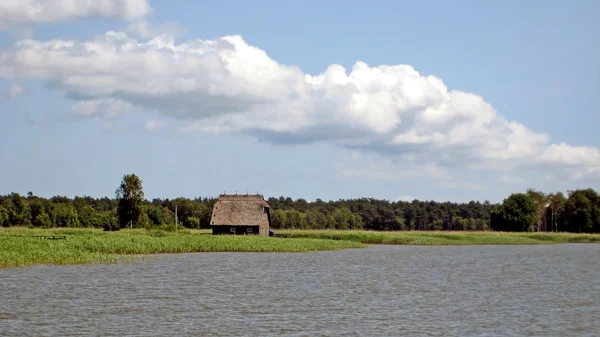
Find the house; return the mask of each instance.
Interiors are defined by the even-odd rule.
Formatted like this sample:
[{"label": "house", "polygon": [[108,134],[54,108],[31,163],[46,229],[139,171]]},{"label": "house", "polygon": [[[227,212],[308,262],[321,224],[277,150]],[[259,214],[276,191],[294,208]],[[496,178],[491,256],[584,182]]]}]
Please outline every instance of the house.
[{"label": "house", "polygon": [[218,199],[213,208],[210,224],[212,229],[213,234],[252,235],[269,235],[269,229],[271,221],[270,216],[270,207],[261,194],[250,195],[226,194],[221,194]]}]

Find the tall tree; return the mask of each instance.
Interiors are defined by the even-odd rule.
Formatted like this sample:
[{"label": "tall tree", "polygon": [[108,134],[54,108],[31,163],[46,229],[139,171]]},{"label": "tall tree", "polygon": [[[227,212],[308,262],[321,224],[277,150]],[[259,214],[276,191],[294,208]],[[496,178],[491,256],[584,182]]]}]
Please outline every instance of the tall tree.
[{"label": "tall tree", "polygon": [[536,210],[535,203],[530,196],[524,193],[513,193],[508,198],[504,199],[502,204],[496,207],[492,212],[492,226],[494,230],[509,231],[523,231],[530,232],[534,230],[534,225],[536,217]]},{"label": "tall tree", "polygon": [[592,189],[584,189],[582,190],[569,191],[569,196],[565,206],[565,216],[567,224],[567,230],[574,232],[587,232],[598,231],[596,224],[600,221],[600,197],[597,192]]},{"label": "tall tree", "polygon": [[29,226],[31,223],[31,217],[29,208],[24,199],[21,195],[17,193],[13,193],[11,196],[9,214],[9,224],[16,226]]},{"label": "tall tree", "polygon": [[278,209],[274,209],[271,213],[271,226],[275,229],[285,228],[285,226],[287,222],[287,215],[284,210]]},{"label": "tall tree", "polygon": [[565,205],[567,200],[562,192],[559,192],[554,194],[550,194],[548,197],[549,201],[549,205],[547,209],[547,216],[550,220],[550,231],[559,232],[559,224],[561,229],[564,229],[564,213]]},{"label": "tall tree", "polygon": [[53,217],[56,227],[79,227],[81,226],[76,209],[72,204],[68,203],[60,203],[56,204],[53,210]]},{"label": "tall tree", "polygon": [[118,200],[117,213],[120,228],[136,225],[137,226],[142,218],[142,214],[145,214],[144,209],[144,195],[141,178],[134,174],[127,174],[124,175],[121,183],[115,193]]},{"label": "tall tree", "polygon": [[535,207],[535,219],[534,230],[538,232],[546,230],[546,222],[545,216],[546,212],[545,212],[548,201],[547,196],[542,192],[538,191],[534,189],[527,189],[526,194],[534,201]]}]

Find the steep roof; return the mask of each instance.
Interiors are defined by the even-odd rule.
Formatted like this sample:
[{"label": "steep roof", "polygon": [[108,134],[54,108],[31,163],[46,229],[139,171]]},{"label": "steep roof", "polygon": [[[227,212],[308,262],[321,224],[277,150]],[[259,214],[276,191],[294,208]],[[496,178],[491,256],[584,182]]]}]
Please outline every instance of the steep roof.
[{"label": "steep roof", "polygon": [[268,215],[263,214],[263,209],[271,207],[264,200],[264,196],[259,194],[251,195],[234,195],[220,194],[218,201],[214,204],[211,220],[211,225],[259,225],[264,218]]}]

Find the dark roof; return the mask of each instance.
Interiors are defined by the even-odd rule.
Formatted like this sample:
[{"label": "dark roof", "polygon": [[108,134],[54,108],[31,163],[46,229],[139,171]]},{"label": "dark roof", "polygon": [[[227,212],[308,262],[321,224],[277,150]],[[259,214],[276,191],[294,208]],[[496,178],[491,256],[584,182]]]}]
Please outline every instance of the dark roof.
[{"label": "dark roof", "polygon": [[221,194],[214,206],[211,218],[211,225],[259,225],[267,215],[263,213],[264,208],[269,208],[270,206],[264,200],[264,196],[259,194],[249,195],[233,195]]}]

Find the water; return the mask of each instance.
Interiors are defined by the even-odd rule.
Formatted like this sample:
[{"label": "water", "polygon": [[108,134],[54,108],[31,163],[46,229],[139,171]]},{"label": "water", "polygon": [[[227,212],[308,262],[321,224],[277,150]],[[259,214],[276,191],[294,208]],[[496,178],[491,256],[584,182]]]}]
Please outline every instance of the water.
[{"label": "water", "polygon": [[477,246],[457,247],[379,246],[365,249],[309,253],[208,253],[164,255],[141,262],[115,265],[47,266],[0,270],[0,335],[5,336],[124,336],[477,336],[600,336],[600,245],[567,244],[536,246]]}]

